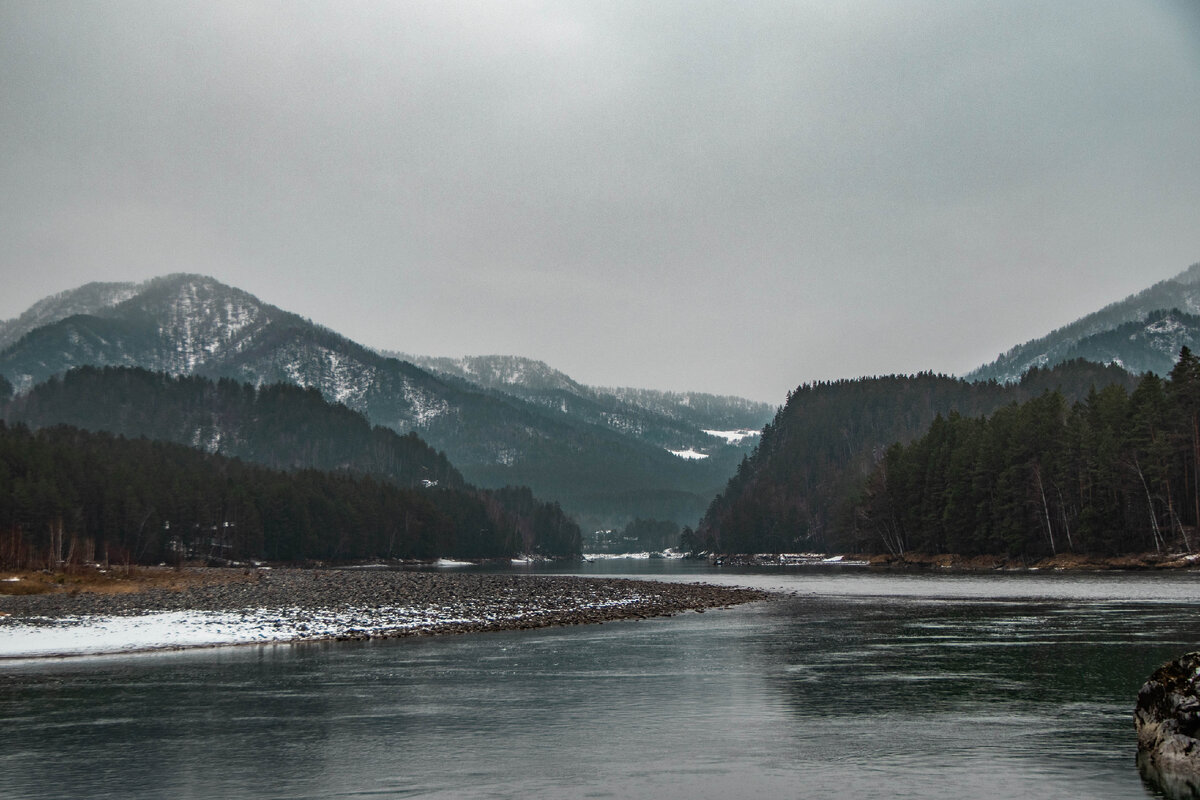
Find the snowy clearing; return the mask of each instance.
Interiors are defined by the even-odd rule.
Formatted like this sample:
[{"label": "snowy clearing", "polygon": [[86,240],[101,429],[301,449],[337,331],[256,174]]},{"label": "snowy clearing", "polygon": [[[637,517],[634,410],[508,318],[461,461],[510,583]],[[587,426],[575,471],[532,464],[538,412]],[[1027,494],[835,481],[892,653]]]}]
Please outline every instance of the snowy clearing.
[{"label": "snowy clearing", "polygon": [[737,430],[702,430],[705,434],[723,439],[729,444],[738,444],[747,438],[759,436],[761,432],[756,430],[742,429]]}]

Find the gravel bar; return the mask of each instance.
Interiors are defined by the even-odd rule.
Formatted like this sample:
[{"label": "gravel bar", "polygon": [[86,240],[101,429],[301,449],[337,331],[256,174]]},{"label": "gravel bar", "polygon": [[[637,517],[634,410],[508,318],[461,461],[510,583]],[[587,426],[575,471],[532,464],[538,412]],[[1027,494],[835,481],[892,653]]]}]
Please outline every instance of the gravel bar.
[{"label": "gravel bar", "polygon": [[133,617],[166,612],[184,612],[238,617],[244,625],[271,632],[270,642],[323,639],[356,640],[418,635],[524,629],[644,618],[723,607],[765,599],[771,595],[758,590],[702,584],[569,576],[471,574],[384,570],[320,569],[273,569],[235,581],[199,584],[182,589],[150,589],[128,594],[66,593],[0,597],[0,627],[87,625],[89,620]]}]

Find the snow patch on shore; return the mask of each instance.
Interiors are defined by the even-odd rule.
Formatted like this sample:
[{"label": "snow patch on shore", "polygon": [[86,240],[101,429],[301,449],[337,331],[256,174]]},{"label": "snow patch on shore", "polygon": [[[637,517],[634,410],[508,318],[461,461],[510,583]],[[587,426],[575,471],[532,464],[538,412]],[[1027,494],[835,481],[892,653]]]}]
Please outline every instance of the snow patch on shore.
[{"label": "snow patch on shore", "polygon": [[687,553],[677,551],[669,548],[663,551],[650,552],[650,551],[618,553],[585,553],[582,557],[584,561],[623,560],[647,560],[653,558],[678,560],[686,557]]},{"label": "snow patch on shore", "polygon": [[327,609],[252,609],[236,612],[175,611],[125,616],[86,616],[0,625],[0,659],[92,655],[258,643],[275,643],[344,637],[367,637],[387,633],[414,633],[450,629],[456,626],[499,624],[569,611],[610,608],[643,602],[646,598],[636,595],[584,603],[565,608],[537,606],[499,608],[475,603],[422,607],[407,606]]},{"label": "snow patch on shore", "polygon": [[198,612],[161,612],[138,616],[65,618],[50,624],[17,624],[0,627],[0,657],[11,658],[115,653],[128,651],[237,644],[254,641],[271,641],[280,637],[270,635],[269,630],[248,624],[241,614],[222,614]]}]

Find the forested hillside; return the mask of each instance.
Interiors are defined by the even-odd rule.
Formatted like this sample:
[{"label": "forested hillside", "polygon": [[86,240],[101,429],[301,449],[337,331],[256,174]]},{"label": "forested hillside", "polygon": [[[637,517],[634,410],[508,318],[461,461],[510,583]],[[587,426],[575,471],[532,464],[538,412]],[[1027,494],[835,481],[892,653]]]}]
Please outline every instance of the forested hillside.
[{"label": "forested hillside", "polygon": [[48,380],[12,400],[2,414],[10,423],[22,422],[34,428],[60,424],[127,436],[169,441],[282,469],[345,470],[378,476],[409,488],[427,481],[450,487],[462,487],[464,480],[450,462],[414,434],[401,435],[389,429],[371,425],[362,414],[325,400],[318,391],[281,383],[257,387],[227,379],[215,381],[199,376],[172,376],[129,367],[80,367]]},{"label": "forested hillside", "polygon": [[1071,403],[1060,393],[1051,391],[1021,405],[1006,406],[987,418],[954,414],[936,419],[927,435],[907,445],[894,444],[872,474],[845,546],[867,550],[885,548],[896,555],[907,551],[1037,557],[1066,551],[1102,555],[1148,551],[1193,550],[1200,521],[1200,362],[1186,347],[1166,381],[1149,373],[1130,394],[1120,383],[1090,393],[1082,401]]},{"label": "forested hillside", "polygon": [[1058,390],[1072,400],[1086,397],[1091,388],[1116,384],[1131,390],[1137,380],[1122,369],[1075,361],[1050,370],[1032,369],[1018,384],[978,383],[927,373],[911,376],[890,376],[804,385],[788,395],[788,402],[764,430],[757,449],[739,467],[735,476],[710,506],[697,531],[699,548],[728,553],[834,550],[856,540],[855,502],[867,477],[892,443],[905,443],[924,433],[937,417],[956,412],[968,418],[988,414],[1006,404],[1036,397],[1048,390]]},{"label": "forested hillside", "polygon": [[579,553],[580,530],[554,506],[536,502],[526,490],[504,490],[498,493],[436,488],[411,490],[377,478],[306,470],[282,472],[174,444],[120,437],[61,426],[34,431],[0,422],[0,559],[5,566],[50,566],[67,561],[93,560],[146,563],[202,558],[220,561],[262,559],[291,561],[450,556],[485,557],[530,552],[565,555]]},{"label": "forested hillside", "polygon": [[1067,352],[1067,356],[1099,363],[1114,363],[1135,374],[1150,372],[1165,377],[1175,365],[1177,355],[1184,346],[1194,350],[1200,345],[1200,316],[1173,309],[1153,312],[1143,319],[1127,323],[1082,339]]},{"label": "forested hillside", "polygon": [[[22,393],[77,366],[132,366],[179,375],[199,375],[262,386],[285,383],[317,390],[326,399],[362,413],[370,422],[403,434],[414,432],[448,457],[470,483],[491,488],[527,484],[539,497],[555,499],[592,527],[619,527],[637,517],[693,522],[732,473],[744,451],[684,420],[607,397],[573,393],[575,383],[541,365],[544,377],[530,397],[474,384],[463,378],[433,374],[413,364],[385,356],[300,317],[203,275],[172,275],[137,284],[93,284],[43,300],[19,318],[3,323],[3,336],[12,343],[0,352],[0,372]],[[487,359],[488,380],[515,382],[518,369],[531,376],[527,358]],[[735,417],[767,420],[762,404],[750,404],[743,414],[734,404]],[[709,458],[686,460],[671,453],[697,451]]]},{"label": "forested hillside", "polygon": [[767,404],[732,396],[721,396],[697,392],[669,392],[645,389],[593,387],[580,384],[565,374],[540,361],[512,356],[476,356],[453,359],[392,353],[398,357],[446,378],[455,378],[518,397],[544,407],[560,410],[627,433],[659,446],[677,449],[693,446],[703,450],[713,443],[703,434],[704,430],[760,429],[776,410]]}]

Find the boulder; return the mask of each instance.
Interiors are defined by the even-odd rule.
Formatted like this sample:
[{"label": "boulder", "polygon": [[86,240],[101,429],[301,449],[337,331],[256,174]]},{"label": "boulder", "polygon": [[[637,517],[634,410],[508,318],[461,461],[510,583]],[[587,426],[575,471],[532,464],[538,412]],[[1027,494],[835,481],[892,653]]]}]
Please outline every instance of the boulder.
[{"label": "boulder", "polygon": [[1139,692],[1134,716],[1138,739],[1138,763],[1144,777],[1172,798],[1200,798],[1200,681],[1200,652],[1190,652],[1164,665],[1154,672]]}]

